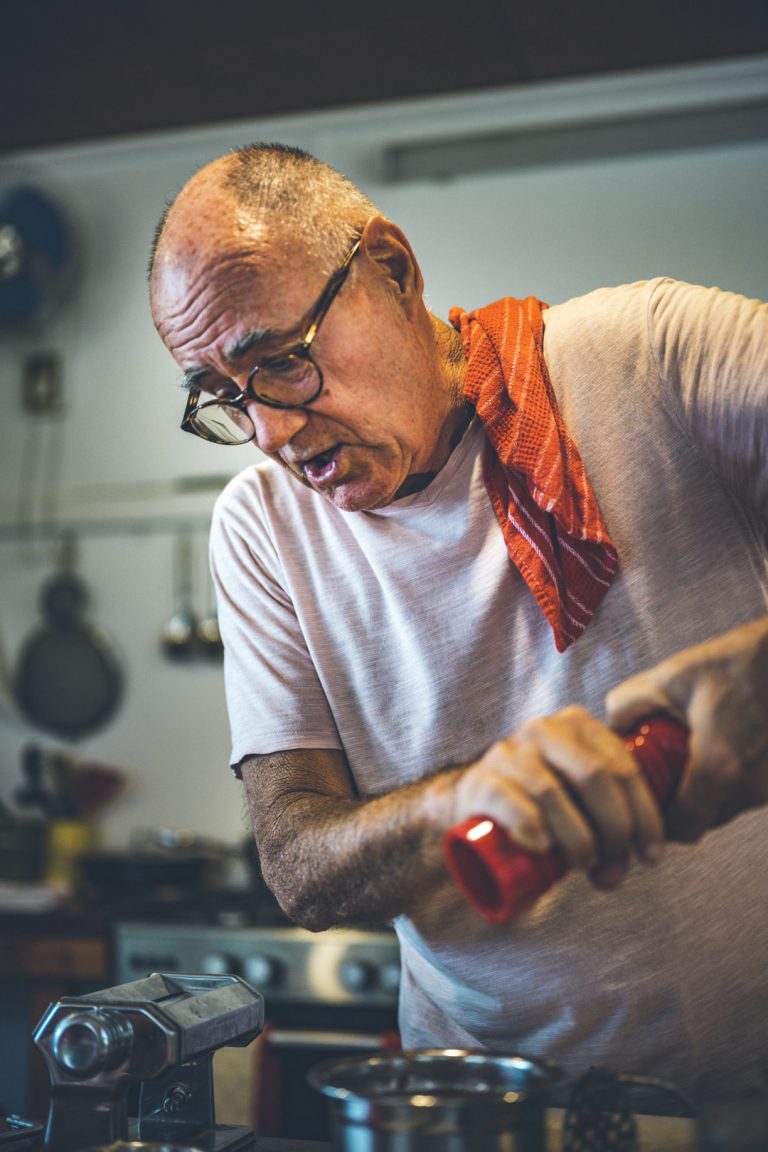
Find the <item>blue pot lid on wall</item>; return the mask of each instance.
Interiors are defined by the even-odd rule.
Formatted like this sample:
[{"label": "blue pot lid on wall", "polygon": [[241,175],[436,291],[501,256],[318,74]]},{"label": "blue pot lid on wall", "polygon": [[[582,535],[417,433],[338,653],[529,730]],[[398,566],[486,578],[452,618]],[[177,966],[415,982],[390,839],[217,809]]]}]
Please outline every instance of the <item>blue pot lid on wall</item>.
[{"label": "blue pot lid on wall", "polygon": [[64,214],[48,195],[33,186],[17,185],[6,191],[0,198],[0,328],[8,329],[23,328],[48,319],[66,299],[73,286],[76,262],[75,242],[71,227]]}]

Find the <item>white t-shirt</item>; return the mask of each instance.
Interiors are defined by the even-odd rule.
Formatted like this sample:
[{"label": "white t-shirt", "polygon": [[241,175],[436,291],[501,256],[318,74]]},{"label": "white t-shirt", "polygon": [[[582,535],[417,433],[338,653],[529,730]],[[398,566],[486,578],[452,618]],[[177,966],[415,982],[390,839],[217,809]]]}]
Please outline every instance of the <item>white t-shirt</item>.
[{"label": "white t-shirt", "polygon": [[[716,291],[660,280],[595,292],[545,312],[545,358],[566,424],[579,449],[619,556],[619,574],[586,632],[562,655],[556,651],[550,627],[507,554],[480,474],[483,431],[476,420],[428,489],[374,512],[344,513],[270,464],[254,466],[233,480],[218,501],[211,540],[226,654],[225,675],[233,742],[232,760],[287,748],[343,748],[360,796],[377,794],[473,756],[529,718],[578,702],[600,716],[607,690],[678,649],[765,613],[768,585],[768,306]],[[768,810],[747,814],[692,847],[671,847],[657,868],[635,867],[618,894],[597,893],[580,874],[572,874],[512,926],[491,927],[473,913],[451,885],[397,924],[402,956],[401,1028],[406,1045],[478,1046],[550,1057],[575,1076],[592,1064],[664,1075],[703,1094],[728,1071],[742,1088],[768,1054],[768,880],[765,874]]]}]

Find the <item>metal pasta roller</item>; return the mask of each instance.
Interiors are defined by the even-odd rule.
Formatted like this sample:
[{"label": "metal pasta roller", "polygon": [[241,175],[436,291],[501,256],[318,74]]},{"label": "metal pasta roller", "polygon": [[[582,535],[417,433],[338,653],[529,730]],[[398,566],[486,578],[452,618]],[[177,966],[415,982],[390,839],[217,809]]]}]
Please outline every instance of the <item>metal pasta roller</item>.
[{"label": "metal pasta roller", "polygon": [[[51,1100],[45,1135],[45,1148],[61,1152],[124,1140],[194,1146],[209,1152],[232,1152],[252,1146],[252,1130],[240,1126],[216,1125],[211,1059],[220,1047],[248,1045],[263,1029],[265,1004],[261,995],[235,975],[152,974],[146,978],[80,997],[65,997],[50,1006],[35,1030],[34,1039],[47,1062],[51,1083]],[[133,1100],[138,1085],[138,1116],[128,1116],[129,1092]]]}]

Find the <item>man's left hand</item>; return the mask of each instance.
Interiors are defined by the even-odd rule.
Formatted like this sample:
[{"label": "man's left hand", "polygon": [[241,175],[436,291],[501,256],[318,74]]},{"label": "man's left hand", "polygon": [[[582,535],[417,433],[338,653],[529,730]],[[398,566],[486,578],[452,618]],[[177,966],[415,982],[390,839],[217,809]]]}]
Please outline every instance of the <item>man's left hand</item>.
[{"label": "man's left hand", "polygon": [[678,795],[666,814],[668,836],[676,840],[695,841],[708,829],[723,824],[745,810],[768,803],[768,616],[682,651],[648,671],[628,679],[609,693],[606,700],[608,724],[622,732],[645,716],[660,709],[681,720],[690,730],[689,759]]}]

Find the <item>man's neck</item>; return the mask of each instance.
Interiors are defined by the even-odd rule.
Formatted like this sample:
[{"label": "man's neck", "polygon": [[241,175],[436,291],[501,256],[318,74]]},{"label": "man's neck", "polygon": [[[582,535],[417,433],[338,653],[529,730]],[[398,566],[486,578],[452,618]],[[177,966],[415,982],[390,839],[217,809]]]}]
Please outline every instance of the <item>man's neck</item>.
[{"label": "man's neck", "polygon": [[[426,488],[436,476],[437,472],[433,471],[409,475],[398,490],[394,498],[396,500],[409,496]],[[458,419],[450,440],[449,456],[459,444],[472,418],[473,410],[469,404],[464,404],[457,412]]]}]

